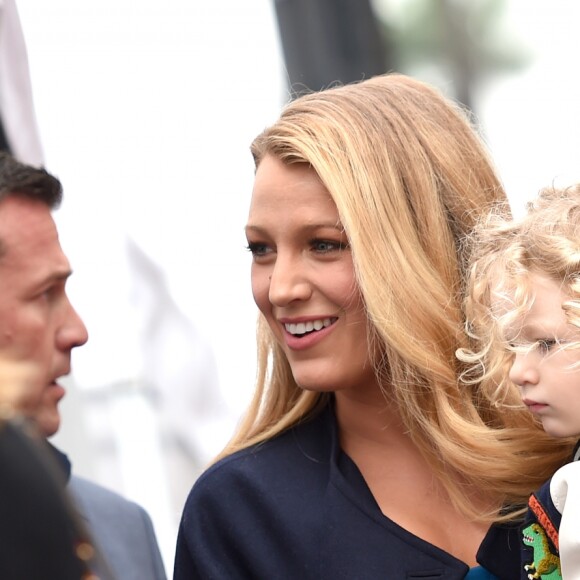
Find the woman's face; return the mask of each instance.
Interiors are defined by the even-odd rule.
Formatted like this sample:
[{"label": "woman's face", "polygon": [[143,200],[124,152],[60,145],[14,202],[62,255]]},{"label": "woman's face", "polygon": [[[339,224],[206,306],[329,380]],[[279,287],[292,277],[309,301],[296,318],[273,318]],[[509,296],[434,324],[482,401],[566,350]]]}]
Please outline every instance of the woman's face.
[{"label": "woman's face", "polygon": [[335,204],[313,169],[305,164],[284,164],[273,156],[266,156],[257,169],[246,233],[249,246],[253,256],[252,273],[252,290],[257,305],[265,317],[276,339],[286,354],[296,382],[304,389],[320,391],[335,391],[347,389],[360,389],[377,386],[369,354],[367,335],[368,321],[356,282],[351,252]]}]

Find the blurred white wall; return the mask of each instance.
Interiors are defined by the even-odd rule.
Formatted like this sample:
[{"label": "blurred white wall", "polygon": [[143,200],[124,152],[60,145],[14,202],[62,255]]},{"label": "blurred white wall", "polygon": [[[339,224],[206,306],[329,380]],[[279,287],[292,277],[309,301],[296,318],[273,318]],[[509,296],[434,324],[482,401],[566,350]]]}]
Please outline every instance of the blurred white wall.
[{"label": "blurred white wall", "polygon": [[506,74],[491,85],[479,96],[480,111],[490,148],[516,213],[521,211],[526,201],[535,196],[539,189],[553,184],[566,185],[580,181],[580,84],[577,72],[580,41],[576,28],[580,18],[580,4],[575,0],[559,0],[531,3],[526,0],[507,0],[509,27],[524,42],[532,56],[532,65],[515,75]]},{"label": "blurred white wall", "polygon": [[[74,353],[69,402],[63,407],[64,427],[55,441],[72,456],[74,468],[141,502],[153,516],[167,566],[171,570],[177,521],[185,494],[203,462],[217,452],[229,436],[253,388],[255,360],[254,331],[256,315],[249,286],[249,255],[245,250],[243,231],[252,184],[253,164],[248,148],[252,138],[274,119],[287,96],[274,17],[270,0],[239,1],[115,0],[88,3],[75,0],[16,0],[27,44],[36,109],[47,168],[62,179],[66,201],[56,215],[64,248],[76,272],[70,282],[70,296],[91,333],[88,345]],[[197,357],[199,373],[191,379],[191,389],[218,390],[208,411],[191,409],[191,431],[187,424],[187,403],[164,406],[166,413],[182,413],[177,421],[156,414],[160,401],[176,383],[186,392],[189,384],[184,380],[186,349],[176,346],[157,362],[139,339],[142,327],[153,324],[158,339],[168,328],[160,329],[157,318],[168,313]],[[145,262],[164,276],[160,283],[148,286],[149,297],[136,295],[136,275]],[[160,452],[178,426],[184,438],[173,447],[173,471],[168,471],[167,454]],[[157,381],[153,368],[172,366],[173,379]],[[188,468],[188,452],[195,448],[200,452]],[[140,258],[126,251],[129,244],[139,248]],[[175,477],[183,479],[175,500]],[[199,438],[190,446],[184,437]]]}]

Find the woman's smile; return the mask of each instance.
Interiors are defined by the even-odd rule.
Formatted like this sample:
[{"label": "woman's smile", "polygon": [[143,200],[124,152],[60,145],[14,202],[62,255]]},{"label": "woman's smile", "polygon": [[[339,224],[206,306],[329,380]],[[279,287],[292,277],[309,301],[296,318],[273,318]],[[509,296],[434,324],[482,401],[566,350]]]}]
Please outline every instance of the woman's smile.
[{"label": "woman's smile", "polygon": [[291,350],[302,350],[310,348],[318,344],[334,330],[334,324],[338,321],[338,317],[324,317],[297,323],[287,322],[283,324],[285,331],[284,335],[286,344]]},{"label": "woman's smile", "polygon": [[248,246],[253,256],[252,273],[252,288],[255,301],[288,359],[295,380],[302,388],[321,391],[349,388],[365,388],[376,382],[368,350],[368,319],[356,280],[350,246],[334,201],[312,168],[305,164],[285,164],[273,157],[267,155],[258,166],[246,231]]}]

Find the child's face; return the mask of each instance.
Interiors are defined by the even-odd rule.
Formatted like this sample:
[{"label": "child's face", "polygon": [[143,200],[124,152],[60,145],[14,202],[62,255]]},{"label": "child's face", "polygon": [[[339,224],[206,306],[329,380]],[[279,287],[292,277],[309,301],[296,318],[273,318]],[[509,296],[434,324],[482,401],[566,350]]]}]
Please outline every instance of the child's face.
[{"label": "child's face", "polygon": [[531,276],[535,298],[533,306],[521,322],[521,326],[517,330],[517,337],[513,342],[517,349],[509,375],[510,379],[519,387],[523,402],[541,421],[546,432],[555,437],[580,436],[580,348],[563,348],[572,342],[580,341],[580,330],[568,322],[561,304],[570,298],[562,291],[558,282],[538,273]]}]

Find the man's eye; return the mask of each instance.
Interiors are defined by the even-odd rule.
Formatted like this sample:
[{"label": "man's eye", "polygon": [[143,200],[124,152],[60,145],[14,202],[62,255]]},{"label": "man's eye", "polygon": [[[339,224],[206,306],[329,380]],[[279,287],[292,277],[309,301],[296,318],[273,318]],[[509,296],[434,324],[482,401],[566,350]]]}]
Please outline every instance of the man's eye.
[{"label": "man's eye", "polygon": [[42,291],[38,296],[38,298],[46,302],[50,302],[56,299],[58,295],[58,290],[59,290],[58,286],[50,286]]}]

